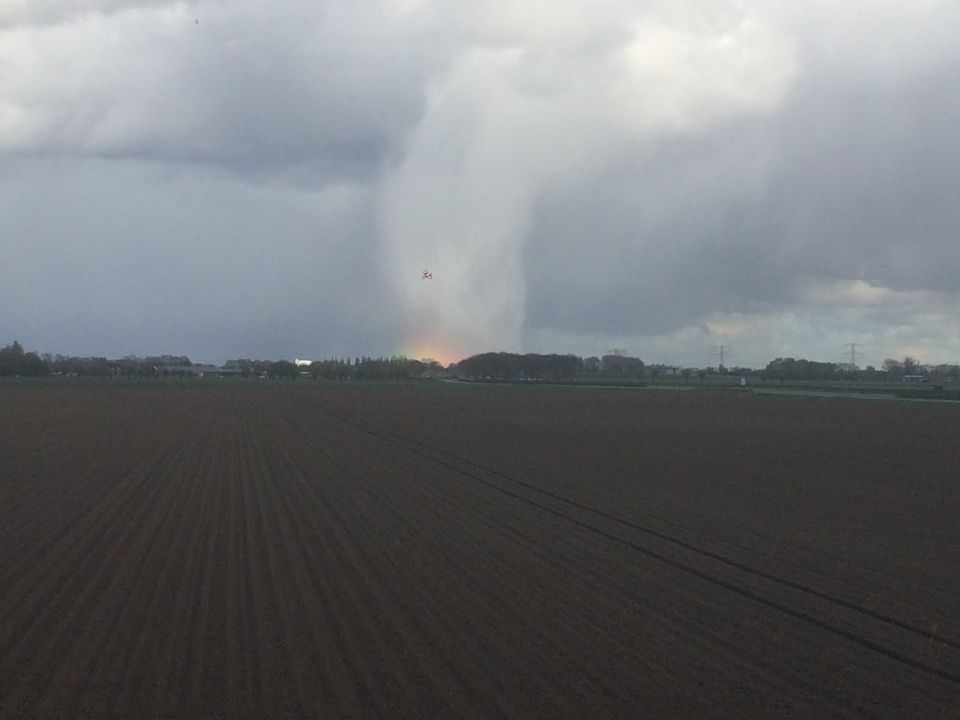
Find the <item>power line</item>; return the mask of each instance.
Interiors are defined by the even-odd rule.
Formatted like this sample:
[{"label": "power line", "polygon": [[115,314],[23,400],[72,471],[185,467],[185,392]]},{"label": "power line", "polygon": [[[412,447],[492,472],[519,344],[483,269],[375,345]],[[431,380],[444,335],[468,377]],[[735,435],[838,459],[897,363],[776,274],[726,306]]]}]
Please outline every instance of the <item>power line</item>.
[{"label": "power line", "polygon": [[718,369],[721,370],[724,368],[724,360],[725,354],[731,347],[722,344],[718,346],[714,346],[714,355],[719,355],[719,362]]},{"label": "power line", "polygon": [[844,344],[844,348],[850,348],[845,354],[849,354],[849,370],[854,372],[857,368],[857,364],[856,360],[857,352],[857,348],[863,348],[862,344],[852,342]]}]

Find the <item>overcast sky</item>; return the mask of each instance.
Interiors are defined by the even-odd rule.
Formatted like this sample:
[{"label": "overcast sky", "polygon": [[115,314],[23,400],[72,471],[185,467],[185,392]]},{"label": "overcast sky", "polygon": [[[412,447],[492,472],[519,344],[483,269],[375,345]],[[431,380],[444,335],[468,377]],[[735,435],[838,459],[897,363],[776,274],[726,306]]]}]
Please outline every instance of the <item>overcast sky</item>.
[{"label": "overcast sky", "polygon": [[195,361],[400,354],[450,361],[485,350],[602,353],[616,346],[649,361],[698,366],[718,363],[714,347],[725,345],[727,365],[761,365],[780,355],[843,362],[846,343],[856,343],[860,365],[911,354],[928,363],[960,361],[960,3],[934,0],[658,1],[287,0],[0,0],[0,345],[17,339],[30,350],[83,355],[186,353]]}]

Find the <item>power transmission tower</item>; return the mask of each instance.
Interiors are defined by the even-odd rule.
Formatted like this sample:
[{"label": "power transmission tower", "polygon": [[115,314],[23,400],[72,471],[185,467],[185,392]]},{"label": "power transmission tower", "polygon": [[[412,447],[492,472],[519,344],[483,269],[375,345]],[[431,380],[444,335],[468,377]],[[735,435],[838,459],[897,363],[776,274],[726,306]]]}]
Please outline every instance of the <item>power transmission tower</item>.
[{"label": "power transmission tower", "polygon": [[848,350],[845,354],[849,355],[849,369],[852,373],[857,370],[856,356],[857,354],[857,348],[863,348],[862,344],[851,342],[844,345]]},{"label": "power transmission tower", "polygon": [[719,356],[719,360],[718,371],[722,371],[724,368],[724,361],[725,353],[729,350],[729,346],[725,345],[720,345],[718,346],[714,346],[714,354]]}]

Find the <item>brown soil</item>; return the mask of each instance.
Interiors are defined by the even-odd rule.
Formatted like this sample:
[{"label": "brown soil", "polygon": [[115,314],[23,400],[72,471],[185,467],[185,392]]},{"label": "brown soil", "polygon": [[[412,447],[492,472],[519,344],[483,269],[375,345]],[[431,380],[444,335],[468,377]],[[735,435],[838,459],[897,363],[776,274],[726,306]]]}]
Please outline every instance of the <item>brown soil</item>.
[{"label": "brown soil", "polygon": [[168,387],[0,386],[0,718],[766,718],[809,717],[951,718],[960,716],[960,477],[959,406],[692,392],[424,384],[172,383]]}]

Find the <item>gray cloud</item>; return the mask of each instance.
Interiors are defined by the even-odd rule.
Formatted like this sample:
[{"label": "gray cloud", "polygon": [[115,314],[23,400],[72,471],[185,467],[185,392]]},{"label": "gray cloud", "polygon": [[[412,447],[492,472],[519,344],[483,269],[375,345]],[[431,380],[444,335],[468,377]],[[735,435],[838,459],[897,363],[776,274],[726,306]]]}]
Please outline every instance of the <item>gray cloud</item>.
[{"label": "gray cloud", "polygon": [[301,167],[300,176],[340,174],[371,177],[385,154],[418,121],[423,95],[417,92],[433,59],[416,50],[416,29],[398,36],[365,5],[304,4],[298,7],[251,2],[223,2],[191,8],[182,3],[110,3],[114,13],[86,13],[57,24],[18,27],[3,34],[10,61],[3,86],[2,145],[15,152],[42,154],[70,153],[229,165],[238,171],[260,173]]},{"label": "gray cloud", "polygon": [[[839,342],[862,341],[879,358],[908,351],[930,360],[957,360],[960,252],[954,238],[960,215],[957,179],[960,53],[950,35],[960,12],[946,2],[754,3],[731,2],[477,3],[394,0],[345,3],[30,1],[0,7],[0,343],[15,336],[31,347],[61,352],[186,352],[206,360],[238,356],[408,352],[451,356],[493,348],[601,352],[617,343],[643,355],[703,364],[714,342],[737,342],[752,362],[788,352],[830,358]],[[434,269],[434,282],[419,280],[422,267]]]},{"label": "gray cloud", "polygon": [[[723,123],[695,135],[656,140],[649,148],[626,156],[626,170],[608,164],[600,177],[584,177],[583,186],[543,200],[526,250],[531,280],[527,314],[535,332],[547,329],[586,334],[600,330],[641,339],[704,323],[716,313],[787,313],[818,303],[810,282],[859,281],[895,291],[939,292],[937,306],[960,307],[960,249],[952,238],[960,216],[960,188],[955,179],[960,147],[952,129],[960,119],[960,104],[949,89],[960,73],[957,56],[951,49],[935,63],[928,57],[911,69],[908,56],[892,75],[824,63],[823,57],[799,57],[803,69],[775,114]],[[874,353],[884,352],[883,325],[874,318],[847,318],[849,325],[829,328],[852,335],[870,326]],[[888,306],[887,318],[911,307],[903,293],[881,292],[877,302]],[[939,317],[945,336],[956,330],[956,317],[944,312]],[[816,322],[837,326],[843,319],[827,315]],[[944,342],[931,342],[927,329],[927,355]]]},{"label": "gray cloud", "polygon": [[183,173],[178,167],[85,160],[22,163],[30,168],[0,179],[0,210],[5,218],[4,255],[9,259],[2,274],[4,330],[35,333],[49,350],[76,353],[187,352],[200,357],[360,351],[377,347],[364,333],[376,328],[377,309],[384,304],[373,278],[367,248],[372,231],[369,191],[361,185],[328,186],[321,191],[296,192],[285,186],[250,185],[213,171]]}]

